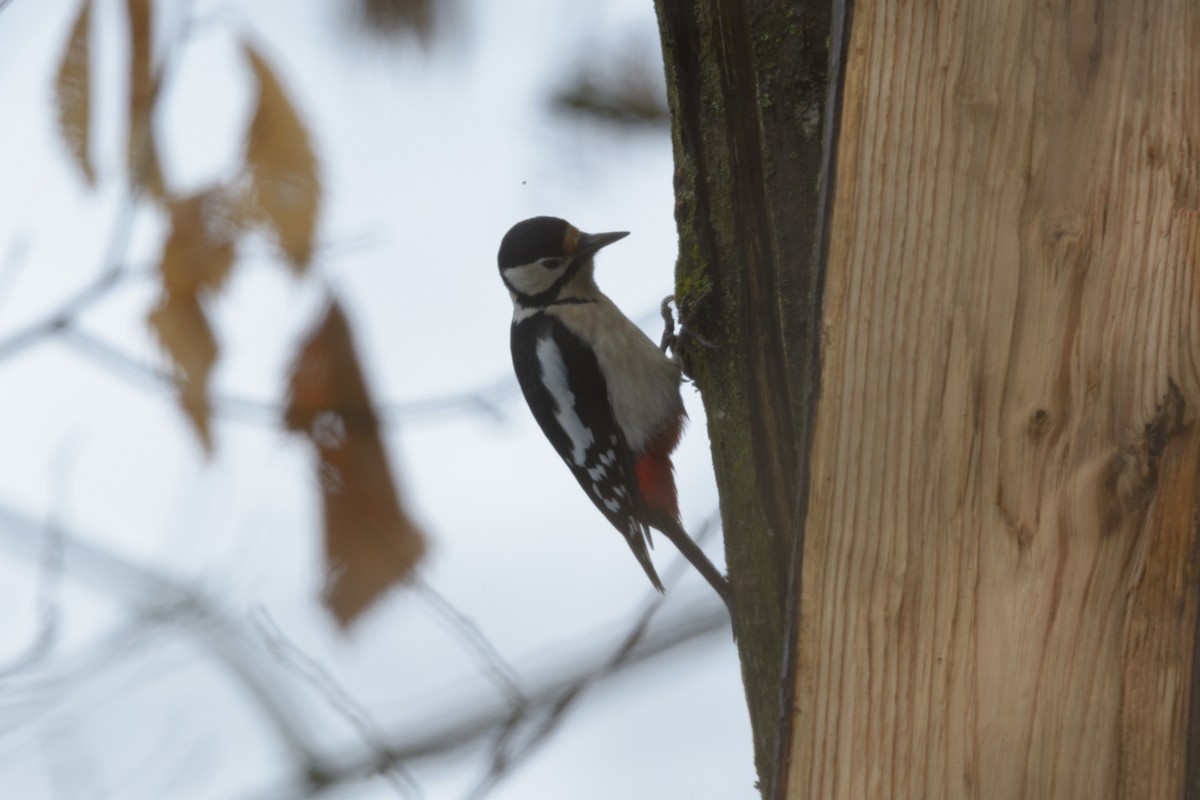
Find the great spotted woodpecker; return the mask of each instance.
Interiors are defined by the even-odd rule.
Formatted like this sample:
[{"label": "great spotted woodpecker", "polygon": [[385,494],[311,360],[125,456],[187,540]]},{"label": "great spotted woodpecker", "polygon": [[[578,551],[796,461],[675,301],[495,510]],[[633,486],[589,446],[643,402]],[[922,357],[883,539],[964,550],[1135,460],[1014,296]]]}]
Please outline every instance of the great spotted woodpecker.
[{"label": "great spotted woodpecker", "polygon": [[510,337],[512,357],[519,384],[537,422],[591,500],[624,537],[655,588],[664,591],[647,550],[650,526],[665,534],[720,595],[733,614],[732,595],[728,582],[689,537],[681,523],[670,455],[677,446],[686,417],[680,391],[680,366],[661,350],[599,290],[594,279],[594,256],[600,249],[629,235],[625,232],[586,234],[562,219],[542,216],[518,222],[505,234],[498,253],[499,271],[515,305]]}]

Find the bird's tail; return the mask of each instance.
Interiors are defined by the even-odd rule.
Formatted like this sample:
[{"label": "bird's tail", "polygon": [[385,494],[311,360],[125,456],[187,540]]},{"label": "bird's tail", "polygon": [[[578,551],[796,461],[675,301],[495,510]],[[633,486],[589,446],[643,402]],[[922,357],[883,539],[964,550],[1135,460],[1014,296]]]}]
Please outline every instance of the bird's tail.
[{"label": "bird's tail", "polygon": [[649,530],[639,522],[631,522],[631,528],[636,528],[624,534],[632,551],[653,585],[660,594],[665,594],[665,589],[657,573],[650,557],[648,545],[649,539]]},{"label": "bird's tail", "polygon": [[663,533],[710,584],[726,604],[732,620],[736,622],[732,589],[728,579],[713,565],[704,552],[689,536],[678,519],[661,514],[657,514],[647,522]]}]

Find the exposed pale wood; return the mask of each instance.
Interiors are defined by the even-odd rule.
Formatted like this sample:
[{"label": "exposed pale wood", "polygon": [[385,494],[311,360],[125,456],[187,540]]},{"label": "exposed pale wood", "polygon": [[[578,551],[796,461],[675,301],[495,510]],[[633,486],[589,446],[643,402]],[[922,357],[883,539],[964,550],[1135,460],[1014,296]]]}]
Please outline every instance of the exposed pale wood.
[{"label": "exposed pale wood", "polygon": [[796,798],[1179,798],[1184,780],[1200,568],[1200,273],[1200,4],[1192,0],[979,0],[961,3],[859,0],[854,9],[824,310],[822,363],[803,567],[789,795]]}]

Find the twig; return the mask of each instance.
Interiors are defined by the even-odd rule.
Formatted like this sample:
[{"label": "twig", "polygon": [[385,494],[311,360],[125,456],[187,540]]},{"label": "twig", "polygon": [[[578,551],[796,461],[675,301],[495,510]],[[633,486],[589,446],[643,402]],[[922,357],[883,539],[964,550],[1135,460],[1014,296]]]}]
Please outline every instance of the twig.
[{"label": "twig", "polygon": [[431,586],[418,576],[413,583],[419,595],[426,603],[459,637],[476,655],[483,669],[501,690],[515,710],[527,705],[529,701],[520,684],[520,679],[516,672],[474,622],[459,611]]},{"label": "twig", "polygon": [[[506,704],[471,704],[473,712],[469,717],[448,721],[444,710],[425,721],[407,725],[405,730],[392,735],[384,755],[356,750],[328,760],[323,774],[328,783],[312,791],[303,775],[301,781],[248,795],[257,798],[310,798],[336,790],[343,790],[352,783],[369,779],[397,761],[411,765],[426,759],[442,759],[514,724],[512,713]],[[729,618],[725,607],[712,598],[698,608],[660,624],[658,632],[646,634],[618,664],[598,669],[592,659],[572,673],[529,690],[529,702],[522,717],[544,710],[551,711],[581,680],[589,684],[614,677],[635,666],[727,629]],[[593,634],[561,648],[557,659],[576,658]]]},{"label": "twig", "polygon": [[[654,617],[662,607],[664,598],[658,594],[649,594],[645,607],[627,635],[609,658],[590,673],[580,677],[563,690],[533,734],[514,750],[498,746],[488,771],[467,795],[467,800],[482,800],[503,778],[541,746],[562,723],[567,713],[575,704],[586,689],[618,670],[632,658],[645,637]],[[678,557],[664,574],[665,583],[673,586],[688,567],[685,559]],[[697,532],[696,542],[701,542],[715,530],[717,515],[713,513]],[[500,741],[507,742],[514,738],[511,731],[505,731]]]},{"label": "twig", "polygon": [[[466,413],[482,414],[493,420],[508,418],[502,406],[518,395],[515,379],[504,378],[477,390],[422,400],[380,403],[374,411],[375,417],[386,424],[402,419],[405,423],[433,421]],[[130,356],[99,337],[75,325],[66,325],[58,330],[64,342],[122,379],[152,388],[170,388],[174,386],[174,378],[164,371]],[[230,395],[218,395],[212,399],[212,414],[231,421],[272,426],[278,425],[283,413],[283,407],[275,403]]]},{"label": "twig", "polygon": [[[80,312],[103,296],[122,278],[128,245],[138,210],[141,176],[149,166],[149,136],[144,136],[132,162],[137,174],[130,175],[118,207],[100,273],[95,279],[70,298],[53,314],[0,341],[0,361],[20,352],[43,338],[60,331],[73,323]],[[153,101],[145,111],[146,118],[136,123],[148,127],[162,88],[173,67],[186,35],[186,24],[182,24],[176,32],[176,40],[166,51],[152,78]],[[182,0],[185,23],[189,13],[192,0]],[[11,0],[0,0],[1,9]]]},{"label": "twig", "polygon": [[[59,603],[63,563],[63,527],[52,515],[46,524],[39,558],[38,631],[28,649],[4,668],[0,668],[0,681],[34,666],[49,654],[58,640],[61,619]],[[58,463],[51,481],[52,492],[56,491],[62,495],[51,507],[60,511],[69,505],[66,474],[69,470],[72,454],[61,445],[55,459]]]},{"label": "twig", "polygon": [[9,299],[11,288],[15,283],[20,269],[25,265],[30,246],[30,240],[27,234],[19,234],[14,239],[9,248],[2,265],[0,265],[0,308]]},{"label": "twig", "polygon": [[[264,715],[274,726],[281,739],[307,768],[320,771],[321,760],[316,742],[299,715],[296,701],[259,647],[229,615],[212,600],[177,582],[62,532],[61,541],[65,572],[122,600],[144,619],[180,630],[193,637],[217,659],[246,690]],[[39,554],[40,527],[36,522],[9,508],[0,505],[0,543],[25,558],[36,559]]]},{"label": "twig", "polygon": [[[586,689],[647,661],[729,627],[728,611],[706,591],[704,600],[686,613],[674,616],[651,629],[650,623],[663,604],[658,594],[648,595],[647,607],[615,649],[598,658],[583,656],[582,665],[569,674],[526,688],[526,703],[515,713],[508,703],[471,702],[472,714],[464,719],[447,721],[445,711],[425,722],[408,725],[405,731],[395,734],[385,749],[386,754],[354,752],[329,760],[324,775],[329,781],[317,794],[370,778],[397,761],[412,764],[423,759],[446,756],[493,735],[493,765],[499,758],[506,772],[529,756],[553,732]],[[548,663],[580,662],[580,653],[586,653],[600,634],[588,633],[575,641],[559,644],[558,654],[545,658]],[[252,797],[287,798],[310,797],[306,782],[258,793]],[[540,713],[546,714],[533,734],[516,748],[509,745],[519,735],[521,723]],[[664,573],[665,583],[674,583],[689,566],[681,556]],[[490,770],[475,790],[487,792],[500,781]],[[715,515],[698,531],[698,542],[714,530]]]},{"label": "twig", "polygon": [[48,316],[21,329],[5,338],[0,340],[0,361],[17,354],[53,334],[60,332],[69,326],[81,312],[100,299],[119,282],[124,273],[120,270],[106,270],[94,280],[69,297],[61,306]]},{"label": "twig", "polygon": [[[350,695],[322,665],[287,638],[265,609],[259,608],[256,615],[256,626],[269,648],[282,662],[296,670],[315,690],[323,696],[329,705],[351,724],[359,734],[365,744],[381,756],[386,755],[386,748],[382,741],[382,731],[364,708]],[[382,773],[402,797],[422,798],[422,793],[419,785],[400,762],[393,762]],[[323,776],[315,774],[314,778],[318,784],[324,782]]]}]

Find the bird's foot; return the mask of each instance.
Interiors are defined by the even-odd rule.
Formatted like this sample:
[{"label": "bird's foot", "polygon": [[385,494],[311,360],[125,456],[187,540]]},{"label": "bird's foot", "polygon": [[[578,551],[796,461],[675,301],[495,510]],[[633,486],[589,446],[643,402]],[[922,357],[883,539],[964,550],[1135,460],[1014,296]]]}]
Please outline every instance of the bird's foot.
[{"label": "bird's foot", "polygon": [[674,300],[674,294],[665,297],[662,301],[660,307],[662,316],[664,323],[664,329],[660,343],[660,348],[665,354],[669,350],[674,354],[678,340],[674,316],[671,306]]},{"label": "bird's foot", "polygon": [[669,349],[674,360],[679,361],[678,345],[681,339],[687,338],[710,350],[718,349],[717,345],[709,341],[689,327],[682,308],[679,313],[679,325],[677,330],[674,314],[671,307],[675,300],[675,295],[668,295],[663,300],[660,307],[662,317],[664,321],[664,330],[660,343],[660,349],[666,354]]}]

